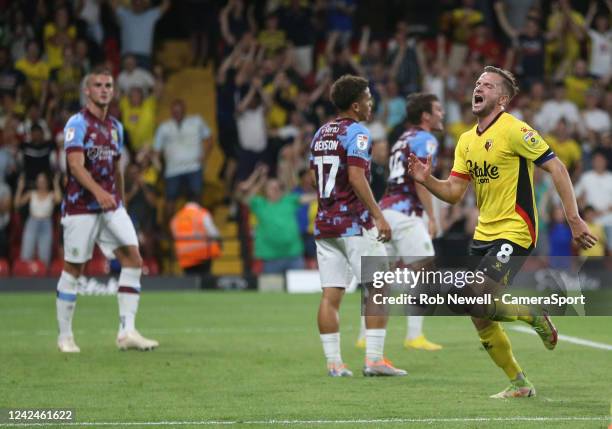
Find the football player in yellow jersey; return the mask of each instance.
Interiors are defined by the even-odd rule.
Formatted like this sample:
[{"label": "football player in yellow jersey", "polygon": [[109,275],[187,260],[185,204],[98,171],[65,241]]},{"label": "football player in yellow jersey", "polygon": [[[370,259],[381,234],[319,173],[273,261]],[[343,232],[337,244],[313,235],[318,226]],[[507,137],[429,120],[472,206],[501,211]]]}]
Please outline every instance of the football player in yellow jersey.
[{"label": "football player in yellow jersey", "polygon": [[[472,112],[477,118],[477,126],[461,135],[456,147],[454,164],[450,176],[444,181],[431,176],[431,158],[424,162],[412,155],[409,170],[414,178],[440,199],[453,204],[462,199],[470,181],[473,181],[480,215],[469,254],[483,257],[477,269],[487,273],[487,286],[493,288],[509,284],[525,260],[514,256],[528,256],[536,244],[538,227],[533,187],[533,164],[550,173],[565,210],[565,214],[575,241],[582,248],[591,248],[597,240],[591,233],[586,223],[580,218],[570,178],[565,167],[535,130],[504,111],[518,90],[514,75],[503,69],[487,66],[476,82],[472,102]],[[516,305],[505,305],[497,302],[481,311],[475,308],[468,310],[483,345],[492,359],[506,373],[512,385],[492,398],[530,397],[535,395],[535,390],[514,358],[509,339],[499,322],[520,320],[532,326],[548,349],[553,349],[557,341],[557,331],[547,315],[532,315],[528,308]]]}]

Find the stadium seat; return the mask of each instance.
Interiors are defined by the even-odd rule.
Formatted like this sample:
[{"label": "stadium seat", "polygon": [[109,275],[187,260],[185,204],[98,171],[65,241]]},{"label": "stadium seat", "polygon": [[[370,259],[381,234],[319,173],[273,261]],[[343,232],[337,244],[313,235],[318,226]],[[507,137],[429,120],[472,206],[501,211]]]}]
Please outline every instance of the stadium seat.
[{"label": "stadium seat", "polygon": [[148,258],[143,261],[143,269],[142,271],[144,275],[153,276],[159,275],[159,265],[156,260],[152,258]]},{"label": "stadium seat", "polygon": [[52,261],[48,271],[48,276],[53,277],[58,277],[62,274],[64,262],[62,258],[57,258]]},{"label": "stadium seat", "polygon": [[18,259],[14,262],[12,270],[13,276],[18,277],[46,277],[47,272],[47,268],[43,262],[38,260],[26,261]]},{"label": "stadium seat", "polygon": [[89,277],[101,276],[105,276],[109,274],[110,270],[109,264],[107,260],[103,257],[95,257],[87,263],[85,267],[85,275]]},{"label": "stadium seat", "polygon": [[261,274],[263,271],[263,267],[264,265],[263,260],[258,259],[254,259],[252,263],[251,269],[254,274]]},{"label": "stadium seat", "polygon": [[8,261],[5,259],[0,259],[0,277],[9,277],[10,273],[10,269]]}]

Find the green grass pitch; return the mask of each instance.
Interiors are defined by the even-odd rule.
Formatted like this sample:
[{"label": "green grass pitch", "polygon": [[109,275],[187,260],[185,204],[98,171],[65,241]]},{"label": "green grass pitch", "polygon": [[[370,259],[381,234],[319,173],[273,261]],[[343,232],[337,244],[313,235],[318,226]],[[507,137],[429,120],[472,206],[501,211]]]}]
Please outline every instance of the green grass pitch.
[{"label": "green grass pitch", "polygon": [[[152,427],[151,422],[170,422],[164,427],[216,427],[215,422],[235,422],[222,427],[351,427],[538,428],[607,428],[612,396],[612,351],[596,349],[561,341],[554,352],[546,351],[537,337],[508,329],[515,355],[538,390],[537,398],[499,401],[487,398],[506,386],[505,377],[482,349],[468,318],[426,318],[424,328],[429,338],[444,345],[441,352],[406,351],[402,346],[406,319],[394,316],[389,325],[385,354],[399,367],[409,370],[407,378],[365,378],[360,375],[364,352],[353,348],[359,325],[359,296],[346,296],[341,315],[343,358],[357,376],[337,380],[326,376],[324,360],[316,326],[318,295],[261,294],[248,292],[153,292],[143,294],[137,324],[142,334],[160,340],[160,348],[152,352],[119,352],[114,345],[117,325],[116,297],[79,297],[74,323],[75,336],[82,352],[77,355],[60,354],[56,348],[55,294],[0,294],[0,408],[74,407],[78,423],[117,423],[117,427]],[[565,318],[555,319],[561,333],[612,345],[612,318]]]}]

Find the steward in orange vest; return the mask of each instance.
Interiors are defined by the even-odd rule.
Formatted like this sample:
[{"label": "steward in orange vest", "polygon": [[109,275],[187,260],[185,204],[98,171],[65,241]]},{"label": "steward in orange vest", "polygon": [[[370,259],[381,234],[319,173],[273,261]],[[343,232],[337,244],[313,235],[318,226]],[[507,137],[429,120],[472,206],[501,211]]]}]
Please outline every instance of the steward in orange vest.
[{"label": "steward in orange vest", "polygon": [[221,256],[221,248],[219,242],[220,235],[213,221],[209,211],[192,201],[189,201],[181,210],[174,215],[170,223],[170,227],[175,243],[175,250],[178,262],[185,272],[189,274],[206,274],[210,271],[211,259]]}]

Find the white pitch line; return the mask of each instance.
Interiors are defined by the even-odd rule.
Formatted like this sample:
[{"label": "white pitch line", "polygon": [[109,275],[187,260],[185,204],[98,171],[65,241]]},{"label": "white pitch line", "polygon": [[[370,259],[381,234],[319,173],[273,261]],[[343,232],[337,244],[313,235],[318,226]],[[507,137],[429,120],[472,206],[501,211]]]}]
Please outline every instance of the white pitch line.
[{"label": "white pitch line", "polygon": [[[609,416],[541,417],[537,416],[529,417],[524,417],[484,417],[462,418],[409,418],[330,420],[283,420],[221,421],[208,420],[200,421],[169,421],[147,422],[70,422],[28,423],[28,426],[50,427],[59,426],[181,426],[191,425],[198,426],[229,425],[264,425],[268,426],[311,425],[315,424],[322,425],[372,424],[415,423],[451,423],[474,422],[555,422],[582,421],[607,421]],[[0,427],[22,427],[27,423],[0,423]]]},{"label": "white pitch line", "polygon": [[[612,351],[612,345],[604,343],[583,339],[582,338],[559,334],[558,338],[563,341],[575,344],[593,348],[605,350]],[[527,334],[537,335],[537,333],[530,328],[523,326],[512,326],[511,329],[518,332],[529,333]]]}]

